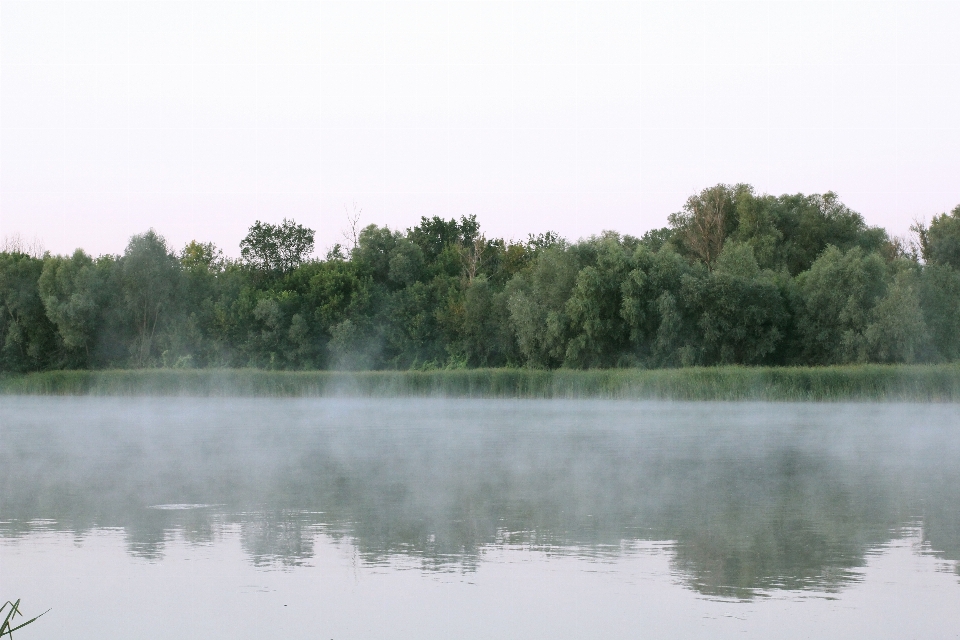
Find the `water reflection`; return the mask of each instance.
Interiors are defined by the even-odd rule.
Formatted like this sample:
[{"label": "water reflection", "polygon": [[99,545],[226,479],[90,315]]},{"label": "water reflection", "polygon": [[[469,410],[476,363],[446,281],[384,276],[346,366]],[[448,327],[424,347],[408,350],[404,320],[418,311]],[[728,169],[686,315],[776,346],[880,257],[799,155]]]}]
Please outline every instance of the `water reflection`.
[{"label": "water reflection", "polygon": [[318,534],[352,544],[363,562],[380,563],[396,557],[414,558],[427,570],[471,570],[491,547],[519,547],[557,554],[619,556],[639,541],[671,541],[674,571],[689,587],[708,595],[745,598],[776,589],[836,591],[857,579],[869,553],[901,535],[904,528],[919,527],[925,547],[955,568],[960,551],[960,414],[950,405],[833,405],[407,400],[159,400],[4,398],[0,413],[0,535],[15,540],[41,528],[68,531],[80,538],[99,527],[122,527],[131,555],[158,559],[174,535],[194,544],[216,544],[226,531],[238,530],[244,550],[255,565],[310,563]]}]

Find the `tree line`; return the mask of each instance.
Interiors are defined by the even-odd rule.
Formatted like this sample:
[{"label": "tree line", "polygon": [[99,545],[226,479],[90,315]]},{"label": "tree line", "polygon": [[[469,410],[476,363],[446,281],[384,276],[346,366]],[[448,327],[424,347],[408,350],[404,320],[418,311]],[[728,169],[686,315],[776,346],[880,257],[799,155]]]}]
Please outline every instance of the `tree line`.
[{"label": "tree line", "polygon": [[289,219],[277,225],[256,221],[240,245],[240,259],[228,259],[214,244],[192,241],[177,252],[153,230],[132,237],[122,255],[38,255],[14,246],[0,253],[0,370],[8,372],[88,368],[165,367],[255,367],[281,369],[410,369],[477,367],[673,367],[699,365],[808,365],[960,361],[960,207],[913,226],[914,242],[892,237],[843,204],[835,194],[758,195],[750,185],[717,185],[690,197],[664,228],[636,237],[608,232],[572,243],[549,231],[520,242],[485,237],[474,217],[426,218],[404,232],[374,225],[361,229],[346,246],[335,245],[323,259],[312,259],[315,232]]}]

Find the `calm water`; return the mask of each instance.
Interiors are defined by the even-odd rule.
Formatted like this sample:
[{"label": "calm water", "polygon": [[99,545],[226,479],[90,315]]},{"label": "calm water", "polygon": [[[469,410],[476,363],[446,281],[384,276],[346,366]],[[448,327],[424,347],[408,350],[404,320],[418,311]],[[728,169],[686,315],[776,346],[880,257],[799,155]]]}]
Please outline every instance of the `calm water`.
[{"label": "calm water", "polygon": [[1,398],[0,403],[0,599],[20,597],[27,613],[53,608],[21,638],[604,638],[960,638],[960,408],[956,405],[700,403],[575,401]]}]

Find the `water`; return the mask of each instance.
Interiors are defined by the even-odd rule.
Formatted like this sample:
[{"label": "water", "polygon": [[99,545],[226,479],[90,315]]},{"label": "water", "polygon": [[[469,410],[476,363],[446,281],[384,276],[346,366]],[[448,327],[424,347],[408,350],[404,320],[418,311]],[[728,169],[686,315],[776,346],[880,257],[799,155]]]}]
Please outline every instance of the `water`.
[{"label": "water", "polygon": [[960,409],[955,405],[714,403],[572,401],[10,398],[0,398],[0,598],[21,598],[26,613],[53,610],[17,637],[28,638],[699,638],[960,638]]}]

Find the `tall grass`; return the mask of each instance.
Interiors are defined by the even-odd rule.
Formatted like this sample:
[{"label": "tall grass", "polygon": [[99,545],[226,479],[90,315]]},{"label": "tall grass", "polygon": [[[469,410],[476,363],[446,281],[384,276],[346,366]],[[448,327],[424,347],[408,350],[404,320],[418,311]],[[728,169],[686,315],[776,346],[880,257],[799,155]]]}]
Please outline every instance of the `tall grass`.
[{"label": "tall grass", "polygon": [[960,401],[960,364],[905,366],[867,365],[850,366],[773,368],[729,367],[648,370],[630,369],[585,370],[475,369],[426,371],[310,372],[270,371],[250,369],[204,370],[151,369],[96,371],[57,371],[0,377],[0,393],[53,395],[270,396],[425,396],[527,398],[656,398],[682,400],[730,400],[821,401],[859,400]]},{"label": "tall grass", "polygon": [[12,632],[20,629],[32,623],[49,611],[49,610],[33,618],[16,625],[15,619],[18,615],[23,617],[23,613],[19,611],[20,598],[13,602],[7,600],[0,608],[0,615],[4,616],[2,621],[0,621],[0,639],[4,636],[12,638]]}]

